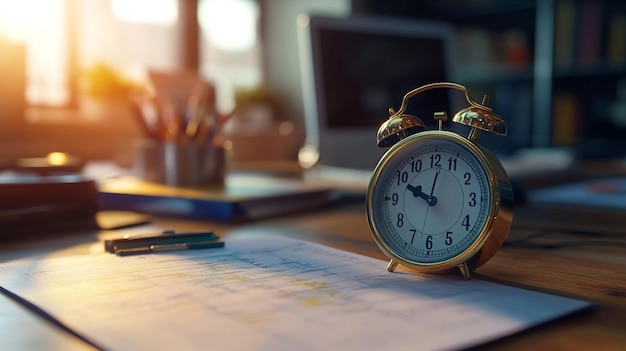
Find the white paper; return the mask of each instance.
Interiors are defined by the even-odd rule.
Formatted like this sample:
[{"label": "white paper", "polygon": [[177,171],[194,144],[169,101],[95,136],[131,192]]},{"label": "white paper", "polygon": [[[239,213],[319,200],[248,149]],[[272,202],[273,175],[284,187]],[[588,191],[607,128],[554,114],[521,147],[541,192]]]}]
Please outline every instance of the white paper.
[{"label": "white paper", "polygon": [[39,260],[22,263],[7,263],[0,265],[0,285],[37,305],[94,343],[109,350],[383,350],[439,350],[462,349],[501,337],[589,306],[587,302],[534,292],[473,279],[465,282],[458,276],[422,275],[399,271],[392,273],[386,272],[386,262],[306,242],[278,236],[227,239],[224,249],[193,250],[125,257],[103,254]]}]

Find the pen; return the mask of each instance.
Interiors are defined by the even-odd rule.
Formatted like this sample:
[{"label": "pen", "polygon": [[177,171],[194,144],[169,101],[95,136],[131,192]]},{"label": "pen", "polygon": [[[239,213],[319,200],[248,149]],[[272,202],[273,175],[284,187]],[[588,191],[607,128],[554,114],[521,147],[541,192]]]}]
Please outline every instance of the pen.
[{"label": "pen", "polygon": [[182,250],[193,249],[218,248],[224,246],[224,241],[220,240],[220,237],[211,232],[201,232],[179,233],[169,230],[153,236],[146,236],[116,239],[112,240],[105,240],[105,249],[107,252],[114,253],[118,255],[126,255],[150,253],[162,251]]}]

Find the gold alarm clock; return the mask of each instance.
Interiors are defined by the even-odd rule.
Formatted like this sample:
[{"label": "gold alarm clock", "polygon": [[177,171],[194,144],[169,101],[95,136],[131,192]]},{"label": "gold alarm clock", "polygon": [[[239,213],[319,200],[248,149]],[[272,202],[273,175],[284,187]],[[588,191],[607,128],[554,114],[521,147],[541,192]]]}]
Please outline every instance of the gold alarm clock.
[{"label": "gold alarm clock", "polygon": [[[456,83],[443,82],[424,85],[405,94],[399,111],[389,108],[390,118],[381,125],[377,135],[378,146],[390,148],[382,157],[375,168],[367,192],[367,217],[375,241],[384,254],[390,258],[387,270],[393,272],[398,264],[426,273],[448,273],[459,269],[465,279],[470,279],[470,272],[488,261],[498,250],[506,238],[511,226],[513,211],[513,192],[507,173],[498,159],[491,153],[476,143],[482,130],[500,135],[507,135],[506,123],[486,105],[487,97],[480,103],[474,102],[468,89]],[[435,112],[434,117],[440,127],[436,130],[426,130],[424,123],[418,118],[404,113],[409,99],[417,94],[435,88],[457,89],[463,92],[469,105],[454,115],[451,121],[471,127],[468,136],[444,130],[442,122],[447,119],[447,112]]]}]

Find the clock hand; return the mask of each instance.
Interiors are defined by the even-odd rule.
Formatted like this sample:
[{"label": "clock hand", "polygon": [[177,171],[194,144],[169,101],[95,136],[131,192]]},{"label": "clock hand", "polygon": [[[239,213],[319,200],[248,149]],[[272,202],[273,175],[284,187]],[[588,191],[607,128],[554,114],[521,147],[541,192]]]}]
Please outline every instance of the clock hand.
[{"label": "clock hand", "polygon": [[442,167],[438,166],[436,172],[435,177],[433,181],[433,184],[431,190],[430,196],[432,197],[433,195],[436,183]]},{"label": "clock hand", "polygon": [[407,184],[407,189],[411,191],[415,197],[419,197],[425,200],[429,206],[434,206],[437,202],[437,201],[436,197],[427,195],[422,191],[422,187],[419,185],[416,187],[412,186],[411,184]]}]

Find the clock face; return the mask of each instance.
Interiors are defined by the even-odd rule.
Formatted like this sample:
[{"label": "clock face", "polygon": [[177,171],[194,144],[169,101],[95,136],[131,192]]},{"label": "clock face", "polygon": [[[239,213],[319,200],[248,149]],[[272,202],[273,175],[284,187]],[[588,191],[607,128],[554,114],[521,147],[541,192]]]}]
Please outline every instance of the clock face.
[{"label": "clock face", "polygon": [[482,238],[489,221],[493,196],[488,175],[483,164],[476,155],[477,147],[445,132],[431,133],[424,132],[407,138],[390,150],[379,163],[369,190],[368,213],[370,224],[378,235],[377,239],[386,250],[411,263],[429,265],[450,261],[475,248]]}]

